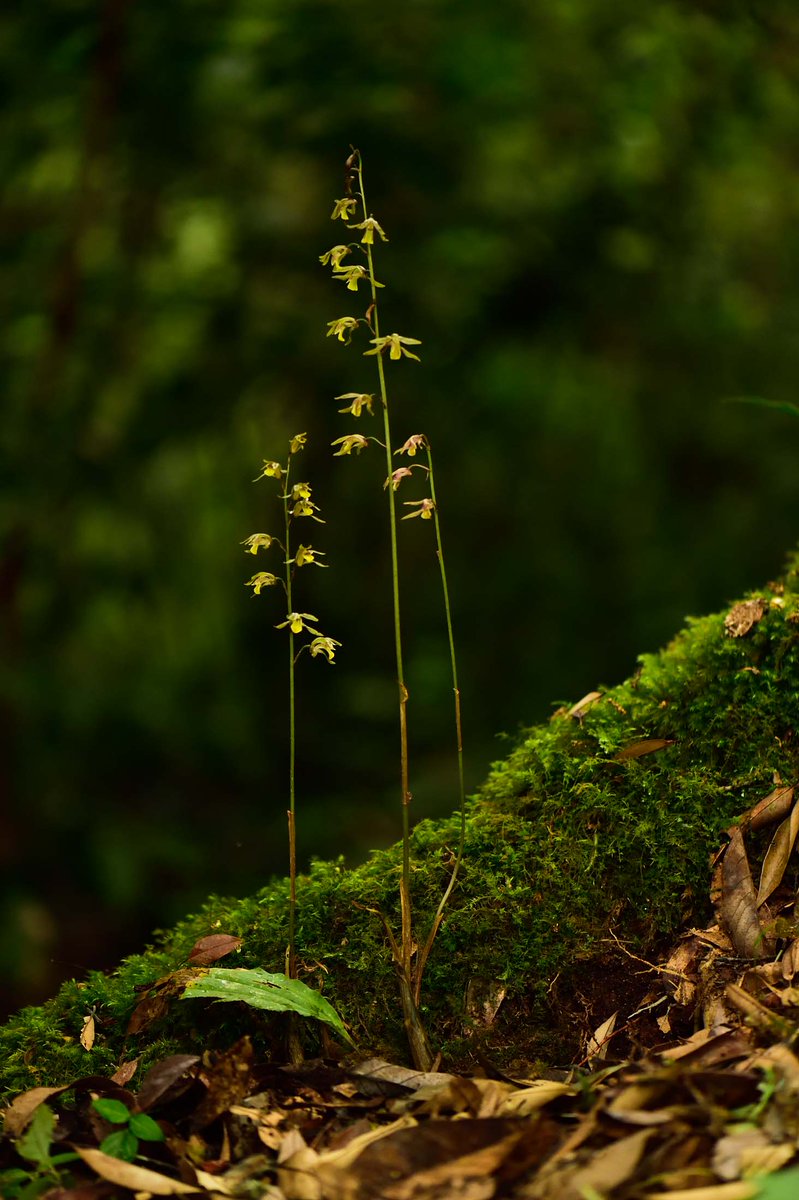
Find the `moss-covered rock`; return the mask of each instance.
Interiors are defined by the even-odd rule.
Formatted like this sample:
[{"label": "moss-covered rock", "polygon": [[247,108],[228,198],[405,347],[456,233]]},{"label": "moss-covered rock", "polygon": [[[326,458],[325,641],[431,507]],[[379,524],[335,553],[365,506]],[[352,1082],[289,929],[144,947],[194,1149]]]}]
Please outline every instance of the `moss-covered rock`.
[{"label": "moss-covered rock", "polygon": [[[561,997],[588,962],[606,962],[610,930],[638,954],[706,915],[710,856],[724,827],[770,789],[776,772],[786,781],[796,779],[799,759],[799,555],[793,557],[783,578],[762,590],[745,609],[692,620],[664,651],[642,657],[635,676],[573,711],[561,710],[548,724],[526,731],[468,806],[465,861],[427,970],[422,1009],[432,1039],[456,1062],[477,1036],[463,1003],[471,981],[495,981],[507,988],[507,1000],[491,1034],[526,1056],[562,1053],[569,1034],[551,1001],[553,980],[558,976]],[[248,1009],[199,1001],[174,1001],[167,1014],[135,1036],[124,1033],[142,988],[184,965],[197,939],[220,930],[244,938],[235,965],[282,969],[287,932],[287,882],[279,879],[246,900],[211,899],[202,911],[156,939],[154,947],[123,962],[116,972],[66,984],[49,1003],[22,1011],[0,1029],[0,1087],[6,1093],[106,1070],[138,1055],[145,1062],[173,1051],[226,1045],[246,1029],[268,1039],[270,1025]],[[376,907],[398,926],[397,886],[399,847],[376,852],[359,868],[319,861],[299,884],[298,949],[309,982],[317,981],[345,1018],[361,1048],[402,1056],[405,1046],[394,975]],[[413,895],[418,927],[424,933],[445,884],[459,833],[456,816],[419,824],[413,834]],[[86,1051],[78,1041],[84,1015],[94,1010],[97,1035],[93,1049]]]}]

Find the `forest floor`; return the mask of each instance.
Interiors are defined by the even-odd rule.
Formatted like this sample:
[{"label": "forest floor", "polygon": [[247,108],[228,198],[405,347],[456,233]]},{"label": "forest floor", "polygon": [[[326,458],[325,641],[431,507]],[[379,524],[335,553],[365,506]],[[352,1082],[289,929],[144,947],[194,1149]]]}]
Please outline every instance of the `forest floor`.
[{"label": "forest floor", "polygon": [[[35,1088],[17,1097],[5,1111],[0,1148],[0,1189],[4,1198],[70,1200],[181,1195],[270,1200],[611,1200],[788,1200],[799,1193],[799,1091],[799,986],[799,943],[794,938],[793,898],[783,880],[799,824],[792,788],[778,787],[736,825],[716,859],[712,897],[717,920],[705,929],[686,930],[663,960],[653,964],[613,946],[609,966],[618,976],[619,955],[627,959],[627,1008],[605,1011],[613,986],[586,991],[605,998],[583,1015],[596,1022],[579,1063],[510,1075],[480,1054],[470,1075],[415,1071],[377,1059],[324,1059],[293,1065],[257,1062],[248,1037],[222,1054],[177,1054],[154,1065],[137,1081],[137,1061],[126,1062],[110,1077],[88,1076],[61,1088]],[[748,833],[776,824],[756,889],[745,852]],[[126,1161],[107,1152],[109,1136],[128,1141]],[[503,1001],[499,992],[485,1002],[489,1025]]]}]

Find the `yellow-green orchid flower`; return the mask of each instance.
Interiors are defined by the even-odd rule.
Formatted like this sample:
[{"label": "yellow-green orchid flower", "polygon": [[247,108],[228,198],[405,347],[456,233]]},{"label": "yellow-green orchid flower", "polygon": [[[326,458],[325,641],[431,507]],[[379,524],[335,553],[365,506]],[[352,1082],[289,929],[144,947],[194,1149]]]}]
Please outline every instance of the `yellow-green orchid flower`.
[{"label": "yellow-green orchid flower", "polygon": [[365,356],[383,354],[388,348],[390,360],[399,360],[403,355],[420,362],[419,357],[407,349],[408,345],[421,345],[421,340],[405,337],[394,333],[383,337],[371,339],[374,349],[364,352]]},{"label": "yellow-green orchid flower", "polygon": [[328,331],[326,337],[335,336],[341,342],[345,344],[349,344],[354,330],[358,328],[359,320],[350,316],[347,316],[328,322]]},{"label": "yellow-green orchid flower", "polygon": [[359,417],[365,407],[371,416],[373,412],[374,394],[352,393],[346,393],[335,397],[336,400],[343,399],[349,400],[351,403],[347,406],[338,410],[341,413],[351,413],[354,417]]},{"label": "yellow-green orchid flower", "polygon": [[331,220],[341,219],[347,221],[353,215],[357,208],[357,199],[350,197],[335,200],[333,210],[331,214]]},{"label": "yellow-green orchid flower", "polygon": [[353,451],[358,454],[369,445],[369,439],[357,433],[344,436],[335,440],[330,444],[334,446],[338,445],[342,448],[335,452],[334,456],[350,455]]},{"label": "yellow-green orchid flower", "polygon": [[253,595],[259,595],[263,588],[275,585],[281,582],[277,576],[269,572],[258,572],[244,585],[253,588]]},{"label": "yellow-green orchid flower", "polygon": [[304,628],[314,636],[321,636],[318,630],[312,628],[307,622],[312,621],[317,622],[318,618],[312,614],[293,612],[288,614],[286,620],[276,625],[275,628],[284,628],[288,625],[293,635],[300,634]]},{"label": "yellow-green orchid flower", "polygon": [[361,229],[365,231],[361,240],[362,244],[370,245],[374,243],[374,233],[377,232],[385,243],[389,240],[377,221],[372,217],[368,217],[362,223],[347,226],[351,229]]},{"label": "yellow-green orchid flower", "polygon": [[256,555],[259,549],[267,550],[276,539],[271,535],[263,533],[258,533],[250,536],[240,543],[248,548],[246,552]]}]

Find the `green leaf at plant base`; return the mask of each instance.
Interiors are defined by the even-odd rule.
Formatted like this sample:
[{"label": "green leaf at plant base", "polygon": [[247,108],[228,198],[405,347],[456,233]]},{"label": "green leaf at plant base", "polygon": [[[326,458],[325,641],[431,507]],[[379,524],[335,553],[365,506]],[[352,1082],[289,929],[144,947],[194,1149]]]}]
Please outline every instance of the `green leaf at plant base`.
[{"label": "green leaf at plant base", "polygon": [[27,1173],[16,1171],[0,1172],[0,1196],[13,1200],[36,1200],[41,1195],[53,1189],[53,1177],[48,1174],[31,1176]]},{"label": "green leaf at plant base", "polygon": [[41,1104],[36,1110],[29,1126],[24,1135],[17,1139],[15,1144],[18,1154],[22,1157],[41,1166],[49,1166],[51,1162],[50,1147],[56,1123],[55,1115],[46,1104]]},{"label": "green leaf at plant base", "polygon": [[133,1162],[137,1155],[139,1146],[139,1140],[128,1127],[114,1132],[106,1137],[101,1143],[99,1148],[105,1155],[127,1162]]},{"label": "green leaf at plant base", "polygon": [[794,1200],[799,1194],[799,1169],[794,1168],[789,1170],[780,1171],[763,1179],[755,1181],[761,1186],[756,1195],[756,1200]]},{"label": "green leaf at plant base", "polygon": [[146,1141],[160,1142],[165,1140],[164,1132],[155,1120],[145,1113],[136,1113],[131,1115],[129,1123],[130,1132],[140,1139]]},{"label": "green leaf at plant base", "polygon": [[101,1099],[95,1099],[92,1103],[92,1108],[102,1117],[106,1120],[114,1124],[126,1124],[130,1121],[131,1114],[127,1106],[121,1101],[113,1099]]},{"label": "green leaf at plant base", "polygon": [[204,998],[228,1001],[240,1001],[259,1009],[294,1012],[302,1016],[315,1018],[327,1024],[348,1042],[352,1041],[340,1017],[329,1003],[318,993],[300,981],[281,974],[273,974],[258,968],[210,968],[186,985],[182,998]]}]

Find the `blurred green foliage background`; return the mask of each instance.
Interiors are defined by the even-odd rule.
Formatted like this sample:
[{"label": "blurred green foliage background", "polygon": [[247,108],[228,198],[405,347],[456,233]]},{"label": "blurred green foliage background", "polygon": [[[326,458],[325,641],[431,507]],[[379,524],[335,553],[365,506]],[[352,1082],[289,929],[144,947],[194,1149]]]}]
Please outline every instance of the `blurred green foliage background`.
[{"label": "blurred green foliage background", "polygon": [[[353,308],[317,259],[343,233],[328,220],[351,142],[362,149],[371,207],[392,240],[377,250],[384,328],[422,339],[422,361],[392,371],[396,438],[424,430],[434,447],[462,676],[469,787],[504,750],[495,735],[547,718],[556,702],[629,675],[637,653],[667,641],[686,613],[709,610],[775,574],[797,533],[799,431],[787,417],[723,402],[743,394],[795,401],[799,366],[799,158],[796,139],[799,10],[788,1],[412,0],[391,7],[321,0],[174,0],[162,6],[118,0],[43,0],[0,16],[3,415],[0,424],[0,966],[6,1007],[45,995],[63,975],[110,964],[214,891],[245,893],[284,868],[286,783],[285,653],[278,596],[250,597],[241,539],[277,522],[272,485],[251,483],[265,457],[283,458],[289,435],[309,431],[302,467],[328,522],[315,536],[332,569],[303,575],[304,604],[344,646],[334,668],[304,659],[300,673],[299,853],[357,857],[398,835],[398,765],[382,464],[375,455],[332,460],[329,442],[354,428],[332,397],[375,387],[373,362],[325,337],[326,322]],[[455,794],[450,683],[432,535],[426,522],[401,526],[415,815],[448,812]]]}]

